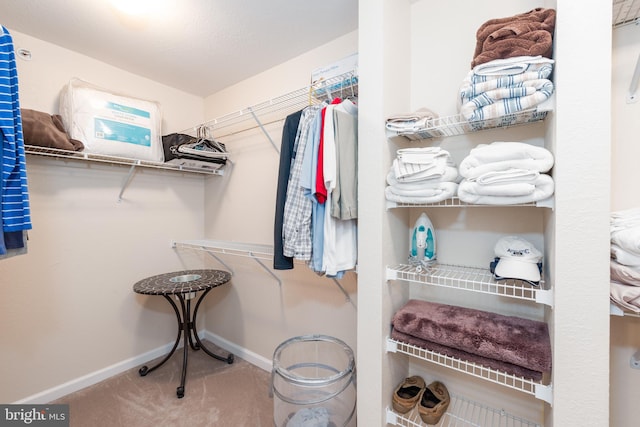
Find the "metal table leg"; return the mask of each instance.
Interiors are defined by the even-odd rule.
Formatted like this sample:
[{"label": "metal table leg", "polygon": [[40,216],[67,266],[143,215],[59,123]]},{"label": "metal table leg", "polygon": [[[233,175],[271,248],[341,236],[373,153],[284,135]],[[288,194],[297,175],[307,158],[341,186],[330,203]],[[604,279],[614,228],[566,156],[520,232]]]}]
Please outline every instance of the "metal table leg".
[{"label": "metal table leg", "polygon": [[178,334],[175,342],[170,352],[158,363],[149,369],[146,365],[139,369],[140,376],[144,376],[163,365],[174,353],[178,346],[182,337],[183,340],[183,360],[180,385],[177,388],[176,393],[178,398],[184,397],[186,377],[188,362],[188,351],[190,346],[195,351],[202,349],[205,353],[214,358],[231,364],[234,360],[234,355],[229,353],[227,357],[220,356],[207,349],[201,341],[197,334],[196,325],[197,312],[201,302],[206,295],[212,288],[203,292],[198,299],[191,316],[191,297],[185,298],[183,294],[176,294],[180,304],[180,311],[174,301],[167,295],[162,295],[171,305],[175,311],[178,323]]}]

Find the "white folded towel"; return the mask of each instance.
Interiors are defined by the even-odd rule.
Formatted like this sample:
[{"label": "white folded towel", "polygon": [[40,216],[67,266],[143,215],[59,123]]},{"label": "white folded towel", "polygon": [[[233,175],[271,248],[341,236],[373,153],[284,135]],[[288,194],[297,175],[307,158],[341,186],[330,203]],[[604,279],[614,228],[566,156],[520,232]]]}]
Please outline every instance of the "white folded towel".
[{"label": "white folded towel", "polygon": [[452,166],[446,166],[442,174],[415,181],[403,182],[398,181],[395,177],[394,168],[392,167],[386,177],[387,184],[410,190],[424,187],[432,184],[436,184],[442,182],[459,182],[459,176],[457,168]]},{"label": "white folded towel", "polygon": [[554,159],[552,153],[547,149],[529,144],[520,142],[502,142],[498,141],[490,144],[481,144],[471,150],[468,156],[463,159],[459,166],[459,172],[461,176],[471,179],[492,171],[502,171],[510,169],[527,169],[539,172],[548,172],[552,167],[554,163]]},{"label": "white folded towel", "polygon": [[414,147],[412,148],[398,149],[396,152],[396,156],[398,160],[404,163],[421,164],[432,164],[440,158],[450,159],[450,154],[449,152],[438,147]]},{"label": "white folded towel", "polygon": [[640,255],[634,254],[630,252],[625,250],[616,244],[612,243],[610,247],[611,258],[613,259],[618,263],[627,266],[640,266]]},{"label": "white folded towel", "polygon": [[612,281],[610,283],[610,300],[622,308],[638,313],[640,313],[640,287],[628,285]]},{"label": "white folded towel", "polygon": [[452,197],[456,194],[458,184],[453,182],[438,182],[440,183],[429,184],[420,188],[409,189],[396,186],[390,186],[386,187],[386,191],[398,196],[417,197],[432,197],[440,195],[444,192]]},{"label": "white folded towel", "polygon": [[611,281],[613,281],[632,286],[640,286],[640,269],[628,266],[623,265],[619,263],[614,260],[610,260],[610,275]]},{"label": "white folded towel", "polygon": [[640,225],[636,225],[615,231],[611,233],[611,243],[616,245],[628,252],[640,256]]},{"label": "white folded towel", "polygon": [[492,171],[484,173],[475,179],[477,183],[483,186],[492,185],[492,184],[525,183],[534,182],[538,177],[540,173],[539,172],[526,169],[519,169],[513,168],[502,171]]},{"label": "white folded towel", "polygon": [[633,226],[640,225],[640,207],[636,207],[628,209],[612,212],[610,216],[611,232],[616,231]]},{"label": "white folded towel", "polygon": [[418,181],[424,179],[441,177],[447,170],[447,168],[454,165],[449,156],[435,158],[433,162],[427,164],[405,163],[396,158],[394,160],[392,165],[395,177],[400,182],[407,182]]},{"label": "white folded towel", "polygon": [[417,131],[426,127],[427,127],[429,121],[438,118],[438,114],[426,108],[419,108],[418,110],[408,113],[395,114],[387,118],[386,123],[386,128],[393,131]]},{"label": "white folded towel", "polygon": [[544,174],[539,174],[534,180],[517,182],[483,185],[473,180],[463,179],[458,188],[458,196],[461,201],[474,204],[503,205],[511,205],[516,204],[529,203],[549,198],[554,193],[554,183],[551,176]]},{"label": "white folded towel", "polygon": [[425,193],[430,195],[414,196],[407,196],[395,194],[391,186],[387,186],[385,189],[385,196],[387,200],[398,203],[421,204],[437,203],[455,196],[458,184],[454,183],[441,183],[441,187],[436,191]]},{"label": "white folded towel", "polygon": [[548,74],[544,78],[549,76],[555,60],[540,56],[518,56],[508,58],[492,60],[474,67],[469,74],[476,77],[478,81],[486,81],[486,79],[509,75],[515,75],[534,71]]}]

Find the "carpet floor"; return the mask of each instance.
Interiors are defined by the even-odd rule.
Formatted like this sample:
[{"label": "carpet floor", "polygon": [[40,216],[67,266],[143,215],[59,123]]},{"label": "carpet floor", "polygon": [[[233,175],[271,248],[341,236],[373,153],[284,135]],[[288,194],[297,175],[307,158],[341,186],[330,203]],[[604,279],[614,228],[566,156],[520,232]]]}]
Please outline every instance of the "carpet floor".
[{"label": "carpet floor", "polygon": [[[96,384],[63,397],[51,403],[69,404],[70,427],[154,427],[158,426],[223,427],[273,427],[273,399],[269,397],[270,378],[271,374],[237,357],[232,364],[212,358],[202,351],[189,350],[188,366],[184,398],[177,398],[176,389],[179,385],[182,366],[182,348],[178,350],[164,365],[143,377],[138,374],[139,367],[127,371]],[[227,355],[210,342],[203,342],[212,352]],[[163,358],[159,358],[146,364],[152,366]]]}]

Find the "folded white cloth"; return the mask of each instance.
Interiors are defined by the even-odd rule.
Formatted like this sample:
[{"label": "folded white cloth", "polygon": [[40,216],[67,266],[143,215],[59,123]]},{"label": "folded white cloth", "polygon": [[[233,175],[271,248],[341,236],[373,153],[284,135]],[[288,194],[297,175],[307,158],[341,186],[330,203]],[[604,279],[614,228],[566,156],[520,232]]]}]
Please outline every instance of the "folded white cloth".
[{"label": "folded white cloth", "polygon": [[474,180],[463,179],[458,188],[458,196],[461,201],[474,204],[507,205],[529,203],[549,198],[554,193],[554,183],[551,176],[544,174],[538,174],[535,178],[527,181],[501,183],[485,185],[481,184]]},{"label": "folded white cloth", "polygon": [[410,190],[415,189],[422,188],[425,186],[442,182],[459,182],[459,176],[457,168],[452,166],[446,166],[442,174],[415,181],[403,182],[398,181],[395,177],[394,168],[392,167],[386,177],[387,184],[401,188]]},{"label": "folded white cloth", "polygon": [[440,183],[439,188],[425,190],[422,195],[402,195],[394,193],[394,187],[388,185],[385,189],[385,196],[387,200],[399,203],[424,204],[437,203],[455,196],[458,184],[454,183]]},{"label": "folded white cloth", "polygon": [[619,263],[614,260],[610,260],[610,276],[611,280],[616,282],[632,286],[640,286],[640,268],[627,266],[623,265]]},{"label": "folded white cloth", "polygon": [[417,197],[432,197],[439,196],[445,193],[453,197],[456,193],[458,184],[454,182],[440,182],[438,183],[429,184],[419,188],[408,189],[397,186],[387,186],[385,190],[387,192],[398,196]]},{"label": "folded white cloth", "polygon": [[396,156],[398,160],[404,163],[421,164],[432,164],[442,157],[449,159],[451,154],[447,151],[439,147],[411,147],[413,148],[398,149],[396,152]]},{"label": "folded white cloth", "polygon": [[628,252],[640,256],[640,225],[636,225],[634,226],[628,227],[620,229],[611,233],[611,243],[614,244]]},{"label": "folded white cloth", "polygon": [[494,184],[513,184],[534,182],[541,173],[527,169],[521,169],[513,168],[502,171],[490,171],[481,175],[475,179],[476,183],[482,186],[488,186]]},{"label": "folded white cloth", "polygon": [[396,180],[400,182],[405,182],[418,181],[424,179],[441,177],[447,170],[447,168],[454,165],[449,155],[435,158],[433,162],[427,164],[411,163],[406,163],[396,158],[393,162],[392,166]]},{"label": "folded white cloth", "polygon": [[520,74],[528,72],[538,72],[542,79],[548,77],[551,73],[554,62],[554,60],[545,57],[539,56],[520,56],[493,60],[476,66],[469,72],[469,79],[475,77],[476,81],[485,81],[492,78],[496,78],[502,76],[508,76]]},{"label": "folded white cloth", "polygon": [[508,89],[497,89],[481,93],[469,101],[461,105],[460,109],[460,113],[467,121],[476,121],[490,119],[500,117],[533,108],[550,98],[554,91],[554,85],[550,80],[546,79],[535,80],[532,86],[526,86],[534,92],[523,95],[518,95],[518,90],[513,91],[515,96],[508,96]]},{"label": "folded white cloth", "polygon": [[429,121],[438,118],[438,114],[426,108],[420,108],[413,112],[396,114],[389,116],[386,121],[386,128],[393,131],[404,131],[411,132],[426,128]]},{"label": "folded white cloth", "polygon": [[621,307],[640,314],[640,287],[623,284],[612,280],[610,283],[610,300]]},{"label": "folded white cloth", "polygon": [[510,169],[528,169],[532,171],[543,172],[548,172],[552,167],[554,163],[554,159],[552,153],[547,149],[529,144],[520,142],[503,142],[497,141],[490,144],[481,144],[471,150],[468,156],[461,161],[459,167],[459,172],[462,177],[472,179],[491,171],[502,171]]},{"label": "folded white cloth", "polygon": [[627,266],[640,266],[640,255],[634,254],[630,252],[625,250],[612,242],[610,251],[612,259],[618,263]]},{"label": "folded white cloth", "polygon": [[614,232],[628,227],[640,225],[640,207],[637,207],[628,209],[612,212],[610,216],[611,231]]}]

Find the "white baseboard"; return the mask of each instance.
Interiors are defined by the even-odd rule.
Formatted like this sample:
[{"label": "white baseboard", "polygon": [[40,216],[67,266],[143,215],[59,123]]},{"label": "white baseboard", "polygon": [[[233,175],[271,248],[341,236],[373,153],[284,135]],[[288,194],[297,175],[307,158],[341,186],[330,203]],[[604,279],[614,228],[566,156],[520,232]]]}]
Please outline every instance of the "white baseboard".
[{"label": "white baseboard", "polygon": [[203,335],[205,339],[216,344],[223,349],[270,373],[273,365],[272,360],[271,360],[240,346],[221,337],[208,331],[204,331]]},{"label": "white baseboard", "polygon": [[[145,353],[117,363],[41,392],[12,403],[17,404],[45,404],[92,385],[133,368],[143,365],[149,361],[167,354],[171,349],[175,342],[170,343]],[[206,339],[226,350],[256,366],[266,371],[271,372],[272,361],[239,346],[225,339],[207,331],[203,331],[198,334],[201,339]]]}]

